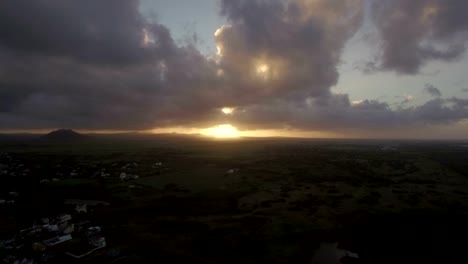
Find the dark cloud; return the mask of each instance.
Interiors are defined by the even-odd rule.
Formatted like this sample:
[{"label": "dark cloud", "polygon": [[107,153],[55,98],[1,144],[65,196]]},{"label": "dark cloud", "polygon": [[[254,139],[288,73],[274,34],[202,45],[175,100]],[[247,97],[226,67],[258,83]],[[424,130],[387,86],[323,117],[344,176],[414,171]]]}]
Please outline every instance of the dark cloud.
[{"label": "dark cloud", "polygon": [[0,57],[0,68],[5,70],[1,80],[2,121],[0,126],[4,128],[37,128],[58,126],[95,129],[147,129],[159,126],[205,126],[220,121],[219,108],[227,105],[238,106],[266,102],[278,96],[293,100],[301,99],[305,96],[316,96],[328,93],[331,86],[337,82],[338,74],[336,68],[345,42],[358,29],[361,12],[360,1],[317,1],[313,5],[302,1],[294,1],[286,5],[284,1],[223,1],[221,7],[231,24],[220,31],[216,38],[223,52],[215,59],[208,59],[192,46],[177,46],[165,26],[146,21],[138,11],[138,1],[118,0],[87,0],[83,1],[43,0],[33,1],[19,0],[7,2],[0,11]]},{"label": "dark cloud", "polygon": [[436,87],[431,84],[426,84],[424,90],[427,93],[433,97],[440,97],[442,95],[440,90]]},{"label": "dark cloud", "polygon": [[379,69],[388,70],[393,70],[399,73],[410,74],[419,73],[420,69],[428,62],[434,60],[450,61],[458,58],[464,53],[466,42],[468,38],[468,17],[465,12],[468,8],[468,2],[464,0],[418,0],[414,1],[402,0],[374,0],[371,15],[381,37],[382,52],[379,59]]},{"label": "dark cloud", "polygon": [[[347,95],[333,94],[330,89],[337,83],[339,76],[337,69],[344,46],[360,27],[362,15],[362,2],[358,0],[287,0],[221,0],[221,11],[230,23],[217,31],[215,38],[220,51],[215,58],[206,58],[191,44],[177,45],[166,26],[146,20],[138,11],[139,3],[135,0],[38,0],[34,1],[16,0],[5,2],[0,9],[0,129],[30,129],[68,127],[77,129],[122,130],[134,130],[181,126],[202,128],[227,123],[243,128],[291,128],[311,130],[356,128],[373,129],[456,122],[467,118],[467,101],[457,98],[445,99],[438,97],[421,106],[399,107],[395,109],[386,103],[374,100],[351,102]],[[234,115],[222,115],[219,109],[226,106],[236,107]],[[449,36],[461,32],[463,27],[453,31]]]},{"label": "dark cloud", "polygon": [[257,127],[263,122],[272,127],[290,127],[318,131],[322,130],[335,131],[345,131],[349,129],[386,131],[390,129],[421,128],[425,126],[444,124],[452,124],[468,118],[468,100],[456,98],[443,99],[439,98],[433,99],[422,105],[403,108],[392,109],[389,104],[373,100],[365,100],[352,103],[346,95],[334,95],[316,98],[303,104],[288,104],[284,102],[278,101],[269,105],[258,105],[247,107],[242,111],[239,122],[249,129]]},{"label": "dark cloud", "polygon": [[0,9],[0,72],[0,127],[4,129],[66,127],[93,129],[147,129],[157,126],[189,124],[196,120],[206,120],[217,105],[214,99],[217,79],[214,62],[207,59],[191,46],[176,46],[168,29],[159,24],[146,22],[138,11],[138,1],[128,0],[105,0],[93,1],[50,0],[26,1],[7,1]]},{"label": "dark cloud", "polygon": [[[337,66],[340,60],[340,56],[346,42],[357,30],[361,24],[362,6],[360,0],[340,1],[290,1],[274,0],[270,1],[222,0],[222,14],[228,18],[230,25],[222,28],[216,33],[216,39],[221,55],[219,64],[225,76],[230,81],[229,85],[234,85],[240,97],[248,96],[247,100],[262,98],[267,99],[274,96],[289,96],[299,98],[306,96],[317,96],[329,93],[330,87],[337,83],[338,77]],[[259,74],[259,67],[265,67],[264,72]]]},{"label": "dark cloud", "polygon": [[[85,0],[81,1],[63,0],[17,0],[4,2],[0,10],[0,45],[21,52],[34,53],[38,55],[71,57],[92,63],[105,63],[110,64],[134,62],[139,62],[143,60],[153,59],[157,52],[148,48],[142,48],[145,23],[138,12],[138,1],[132,0]],[[152,27],[153,31],[162,42],[167,41],[168,35],[163,28]]]}]

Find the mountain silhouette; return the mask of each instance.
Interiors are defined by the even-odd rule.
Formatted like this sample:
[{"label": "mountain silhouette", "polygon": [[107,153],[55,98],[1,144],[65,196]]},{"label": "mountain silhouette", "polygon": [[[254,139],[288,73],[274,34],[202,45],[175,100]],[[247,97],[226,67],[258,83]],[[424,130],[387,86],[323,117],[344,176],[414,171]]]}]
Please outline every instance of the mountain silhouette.
[{"label": "mountain silhouette", "polygon": [[84,138],[84,136],[70,129],[61,129],[50,132],[42,137],[43,139],[52,140],[62,141],[77,140]]}]

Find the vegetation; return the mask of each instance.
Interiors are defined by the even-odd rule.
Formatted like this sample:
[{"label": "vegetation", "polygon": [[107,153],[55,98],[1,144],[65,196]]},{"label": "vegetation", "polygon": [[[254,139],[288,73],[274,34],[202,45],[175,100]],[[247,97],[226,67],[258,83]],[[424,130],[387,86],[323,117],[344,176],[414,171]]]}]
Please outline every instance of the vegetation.
[{"label": "vegetation", "polygon": [[[102,225],[109,247],[116,248],[125,256],[119,263],[309,263],[316,249],[324,242],[338,242],[340,246],[359,254],[361,263],[448,263],[462,256],[468,243],[464,241],[450,243],[454,239],[468,236],[468,192],[467,149],[454,142],[435,143],[429,142],[337,141],[287,139],[220,141],[172,136],[150,138],[129,136],[123,139],[92,137],[75,142],[54,143],[35,140],[22,142],[22,148],[9,141],[0,147],[0,152],[8,153],[9,159],[1,159],[0,163],[15,169],[21,164],[30,171],[26,175],[16,176],[2,175],[1,195],[14,190],[22,195],[15,208],[0,207],[0,234],[6,235],[15,226],[25,225],[46,212],[51,212],[63,206],[64,199],[90,199],[107,201],[111,204],[94,210],[93,221]],[[136,179],[123,180],[118,176],[123,172],[140,176]],[[387,145],[397,146],[388,151]]]}]

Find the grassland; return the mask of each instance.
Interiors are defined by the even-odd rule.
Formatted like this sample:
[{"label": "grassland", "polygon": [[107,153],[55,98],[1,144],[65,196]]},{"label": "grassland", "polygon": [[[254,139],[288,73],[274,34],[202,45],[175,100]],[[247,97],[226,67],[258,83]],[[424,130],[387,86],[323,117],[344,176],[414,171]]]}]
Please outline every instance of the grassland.
[{"label": "grassland", "polygon": [[[102,224],[110,245],[120,249],[127,257],[121,262],[136,263],[309,263],[321,242],[338,242],[340,246],[359,254],[361,263],[448,263],[462,256],[468,245],[463,239],[468,233],[468,170],[467,165],[468,151],[463,142],[440,142],[273,139],[225,141],[179,137],[108,138],[96,137],[83,142],[53,143],[34,140],[23,142],[9,142],[2,145],[0,151],[8,153],[32,169],[30,183],[15,184],[31,195],[37,214],[66,198],[97,199],[109,201],[111,205],[95,211],[93,219]],[[129,171],[140,176],[137,180],[121,181],[118,178],[124,164],[138,164]],[[35,182],[56,173],[58,169],[64,175],[60,181],[39,185]],[[95,173],[103,169],[110,174],[109,178],[102,179]],[[72,179],[68,176],[73,169],[79,174]],[[153,166],[158,162],[162,162],[161,168]]]}]

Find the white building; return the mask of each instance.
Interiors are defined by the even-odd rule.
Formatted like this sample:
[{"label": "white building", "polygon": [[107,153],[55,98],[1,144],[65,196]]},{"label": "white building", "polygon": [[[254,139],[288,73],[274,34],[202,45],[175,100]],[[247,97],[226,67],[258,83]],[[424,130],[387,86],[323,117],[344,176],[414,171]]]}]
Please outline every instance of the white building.
[{"label": "white building", "polygon": [[68,235],[60,236],[56,237],[51,239],[45,240],[42,242],[47,246],[55,246],[55,245],[63,243],[72,239],[72,237],[69,233]]}]

